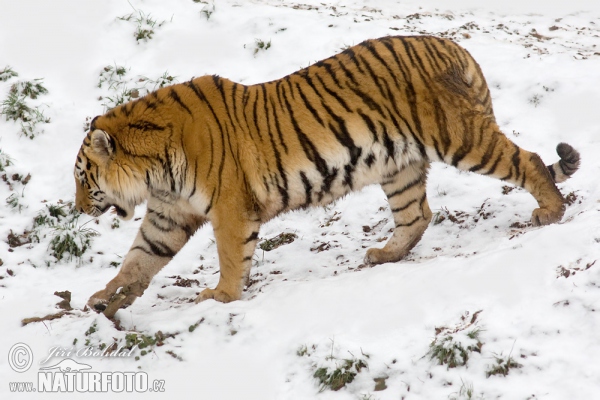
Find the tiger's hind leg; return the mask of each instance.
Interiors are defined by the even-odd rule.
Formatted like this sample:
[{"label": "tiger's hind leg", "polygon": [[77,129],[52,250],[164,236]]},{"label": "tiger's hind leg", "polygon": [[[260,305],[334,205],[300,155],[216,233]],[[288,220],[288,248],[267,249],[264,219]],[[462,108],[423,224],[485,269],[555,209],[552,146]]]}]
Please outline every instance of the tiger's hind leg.
[{"label": "tiger's hind leg", "polygon": [[[454,152],[451,163],[460,169],[491,176],[523,188],[532,194],[539,204],[539,208],[535,209],[532,214],[531,221],[534,226],[545,225],[560,221],[565,211],[565,200],[556,186],[550,171],[537,154],[522,149],[509,140],[499,129],[495,123],[488,123],[482,134],[463,138],[463,146]],[[476,136],[480,143],[473,145]]]},{"label": "tiger's hind leg", "polygon": [[432,214],[426,198],[426,179],[429,162],[417,162],[409,165],[398,171],[391,177],[383,181],[381,185],[387,196],[394,219],[395,228],[392,236],[383,248],[372,248],[367,251],[365,262],[369,264],[376,264],[397,261],[405,257],[412,248],[418,243],[432,218]]}]

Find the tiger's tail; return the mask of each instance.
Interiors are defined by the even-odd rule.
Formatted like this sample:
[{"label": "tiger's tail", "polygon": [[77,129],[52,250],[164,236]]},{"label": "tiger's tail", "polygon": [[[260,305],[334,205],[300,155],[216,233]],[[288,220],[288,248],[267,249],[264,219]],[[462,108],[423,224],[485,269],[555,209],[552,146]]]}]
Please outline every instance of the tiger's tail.
[{"label": "tiger's tail", "polygon": [[552,177],[556,183],[564,182],[577,171],[580,165],[580,153],[567,143],[559,143],[556,149],[557,152],[560,157],[559,161],[553,164],[547,166],[548,169]]}]

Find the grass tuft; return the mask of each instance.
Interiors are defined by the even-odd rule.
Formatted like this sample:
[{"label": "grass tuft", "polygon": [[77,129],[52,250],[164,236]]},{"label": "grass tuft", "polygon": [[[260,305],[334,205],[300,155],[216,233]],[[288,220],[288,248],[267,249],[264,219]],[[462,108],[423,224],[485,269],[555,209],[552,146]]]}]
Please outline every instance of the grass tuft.
[{"label": "grass tuft", "polygon": [[259,243],[258,247],[264,251],[270,251],[275,249],[283,245],[292,243],[298,236],[293,233],[287,233],[283,232],[278,235],[270,239],[265,239]]},{"label": "grass tuft", "polygon": [[21,196],[20,196],[16,193],[12,193],[11,195],[6,198],[6,204],[13,209],[19,212],[23,211],[22,210],[25,206],[21,204],[20,200]]},{"label": "grass tuft", "polygon": [[42,84],[43,79],[39,78],[32,81],[20,81],[16,83],[11,86],[10,93],[15,93],[33,99],[37,99],[41,95],[48,94],[48,91]]},{"label": "grass tuft", "polygon": [[0,172],[5,172],[6,168],[14,164],[14,162],[12,158],[6,153],[1,149],[0,150]]},{"label": "grass tuft", "polygon": [[117,20],[119,20],[133,23],[136,27],[134,32],[134,36],[137,42],[143,41],[146,42],[152,39],[155,33],[155,29],[157,29],[166,23],[166,21],[159,22],[155,19],[149,14],[144,13],[143,11],[134,9],[134,12],[124,16],[118,17],[117,16]]},{"label": "grass tuft", "polygon": [[[476,400],[474,387],[472,383],[467,383],[461,380],[462,382],[461,386],[458,393],[454,393],[449,396],[450,400]],[[483,399],[482,394],[478,399]]]},{"label": "grass tuft", "polygon": [[130,70],[125,67],[114,64],[114,66],[110,65],[104,67],[99,75],[98,88],[103,88],[107,90],[107,94],[99,98],[106,111],[144,96],[157,89],[176,83],[176,78],[168,73],[168,70],[160,76],[154,79],[139,75],[131,77],[127,76]]},{"label": "grass tuft", "polygon": [[268,50],[271,46],[271,41],[269,40],[268,42],[264,41],[261,39],[255,39],[255,44],[254,55],[256,56],[257,53],[262,50],[263,51],[264,51]]},{"label": "grass tuft", "polygon": [[10,66],[6,66],[3,70],[0,70],[0,80],[1,82],[5,82],[14,77],[18,77],[18,73],[13,70]]},{"label": "grass tuft", "polygon": [[20,123],[21,127],[21,133],[32,140],[38,134],[42,132],[37,129],[38,123],[49,123],[50,119],[44,116],[43,112],[39,106],[33,107],[27,104],[28,99],[37,99],[40,95],[47,94],[48,90],[42,85],[42,79],[36,79],[33,81],[24,81],[18,82],[12,85],[7,97],[0,105],[0,115],[4,115],[7,121],[12,120]]},{"label": "grass tuft", "polygon": [[479,339],[481,328],[475,328],[465,334],[467,341],[472,342],[469,344],[463,343],[463,341],[451,335],[435,338],[430,345],[428,353],[431,360],[437,360],[439,365],[446,365],[450,368],[454,368],[466,365],[469,359],[470,354],[474,352],[481,353],[481,349],[483,345]]},{"label": "grass tuft", "polygon": [[61,203],[56,204],[46,204],[46,209],[42,210],[36,215],[30,236],[34,242],[39,242],[41,237],[51,236],[49,247],[51,254],[57,262],[65,259],[70,261],[74,258],[81,262],[83,254],[90,248],[93,237],[99,235],[95,230],[85,227],[87,222],[81,225],[77,223],[81,214],[75,209],[72,202]]},{"label": "grass tuft", "polygon": [[368,367],[365,361],[361,359],[345,359],[340,366],[338,366],[334,369],[323,367],[317,369],[313,375],[320,383],[320,393],[327,389],[335,391],[339,390],[353,381],[357,374],[360,373],[363,368],[368,368]]},{"label": "grass tuft", "polygon": [[496,355],[494,356],[496,363],[490,366],[488,366],[488,370],[486,372],[486,377],[488,378],[493,375],[498,375],[507,376],[511,369],[515,369],[522,368],[522,364],[517,363],[510,355],[505,358],[500,355]]},{"label": "grass tuft", "polygon": [[69,262],[74,257],[80,261],[85,251],[90,248],[92,237],[99,235],[95,230],[78,225],[74,222],[63,225],[59,225],[54,228],[54,235],[50,242],[51,255],[55,257],[58,262],[67,256]]}]

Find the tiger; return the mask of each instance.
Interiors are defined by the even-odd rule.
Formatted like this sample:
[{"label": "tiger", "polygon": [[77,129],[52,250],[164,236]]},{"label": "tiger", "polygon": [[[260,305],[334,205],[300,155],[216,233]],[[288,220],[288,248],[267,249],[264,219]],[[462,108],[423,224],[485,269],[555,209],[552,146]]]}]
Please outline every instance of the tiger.
[{"label": "tiger", "polygon": [[240,299],[249,275],[261,225],[284,212],[324,205],[370,184],[379,184],[388,199],[394,223],[393,233],[383,248],[368,248],[364,261],[369,265],[401,261],[418,243],[433,217],[426,196],[426,179],[431,162],[443,162],[462,170],[490,176],[527,190],[540,205],[532,211],[531,222],[534,227],[559,222],[565,211],[565,200],[556,185],[573,175],[580,166],[580,154],[570,145],[562,142],[555,148],[561,160],[546,167],[539,156],[516,145],[500,130],[493,112],[490,92],[479,65],[466,50],[451,40],[430,36],[388,36],[363,42],[278,80],[246,86],[213,74],[164,87],[94,118],[77,156],[74,170],[77,210],[97,218],[112,207],[123,220],[131,219],[136,206],[147,201],[147,209],[139,230],[118,274],[101,290],[91,296],[87,304],[96,311],[113,314],[142,295],[154,277],[205,223],[211,222],[216,240],[220,275],[216,287],[202,289],[195,302],[211,299],[226,303]]}]

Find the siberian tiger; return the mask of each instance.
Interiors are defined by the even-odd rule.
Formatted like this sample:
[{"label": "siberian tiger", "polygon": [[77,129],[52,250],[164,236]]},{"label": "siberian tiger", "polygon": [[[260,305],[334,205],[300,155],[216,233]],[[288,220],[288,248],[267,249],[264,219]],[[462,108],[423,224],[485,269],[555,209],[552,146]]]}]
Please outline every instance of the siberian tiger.
[{"label": "siberian tiger", "polygon": [[546,168],[539,156],[515,145],[500,130],[493,114],[491,96],[479,66],[466,50],[449,40],[427,36],[369,39],[332,57],[272,82],[245,86],[217,76],[203,76],[156,91],[95,118],[79,152],[75,165],[76,203],[78,210],[97,217],[113,206],[122,218],[131,219],[135,206],[147,200],[147,214],[117,276],[90,298],[88,305],[111,315],[143,294],[153,278],[205,222],[212,222],[219,256],[220,278],[216,288],[203,290],[195,301],[210,299],[227,302],[239,299],[250,271],[260,225],[283,212],[325,204],[370,184],[380,184],[387,196],[395,223],[395,232],[383,248],[370,248],[364,260],[373,264],[400,261],[417,244],[433,216],[426,198],[426,176],[431,162],[442,161],[457,168],[497,178],[529,190],[540,206],[532,213],[532,225],[543,225],[561,221],[566,204],[555,183],[564,181],[579,168],[579,153],[566,143],[556,147],[561,160]]}]

